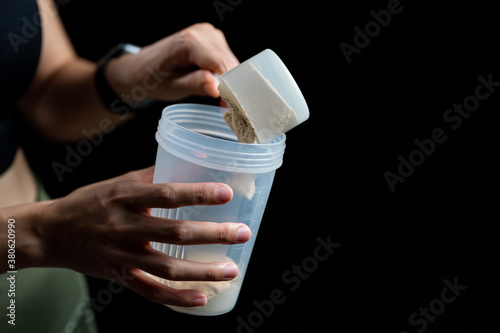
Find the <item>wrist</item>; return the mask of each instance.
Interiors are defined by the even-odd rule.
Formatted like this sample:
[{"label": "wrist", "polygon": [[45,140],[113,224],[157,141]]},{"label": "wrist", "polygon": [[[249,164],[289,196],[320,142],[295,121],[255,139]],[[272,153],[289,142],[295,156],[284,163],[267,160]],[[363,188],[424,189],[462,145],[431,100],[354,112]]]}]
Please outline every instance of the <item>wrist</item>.
[{"label": "wrist", "polygon": [[[9,248],[15,249],[15,262],[9,262],[13,265],[6,268],[8,270],[15,270],[23,268],[51,266],[50,261],[46,254],[43,234],[43,230],[50,219],[48,216],[52,200],[9,207],[2,209],[0,212],[1,225],[3,230],[0,231],[0,246],[3,242]],[[9,236],[9,229],[12,229],[13,236]],[[4,265],[3,261],[0,266],[4,272]],[[8,244],[7,239],[11,240]]]},{"label": "wrist", "polygon": [[116,95],[123,101],[132,106],[137,105],[149,100],[149,94],[141,89],[140,76],[139,72],[136,68],[137,63],[135,54],[124,54],[116,58],[110,60],[105,71],[106,76],[110,86]]},{"label": "wrist", "polygon": [[129,111],[140,110],[152,105],[153,101],[142,87],[138,78],[135,54],[141,50],[139,47],[129,44],[122,43],[113,48],[102,58],[97,67],[95,75],[95,80],[97,91],[103,105],[109,110],[114,113],[122,112],[126,107]]}]

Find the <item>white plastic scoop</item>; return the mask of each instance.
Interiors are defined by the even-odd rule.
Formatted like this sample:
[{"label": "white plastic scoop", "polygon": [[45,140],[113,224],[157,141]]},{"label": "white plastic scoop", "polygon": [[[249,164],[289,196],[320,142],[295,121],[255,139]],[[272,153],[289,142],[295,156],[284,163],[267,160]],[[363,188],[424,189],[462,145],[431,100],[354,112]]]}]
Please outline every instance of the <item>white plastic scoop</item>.
[{"label": "white plastic scoop", "polygon": [[279,57],[271,49],[266,49],[219,77],[220,81],[218,88],[221,94],[221,98],[229,104],[229,108],[223,117],[240,142],[261,144],[270,142],[277,137],[293,128],[309,118],[309,111],[304,98],[298,86],[289,71]]}]

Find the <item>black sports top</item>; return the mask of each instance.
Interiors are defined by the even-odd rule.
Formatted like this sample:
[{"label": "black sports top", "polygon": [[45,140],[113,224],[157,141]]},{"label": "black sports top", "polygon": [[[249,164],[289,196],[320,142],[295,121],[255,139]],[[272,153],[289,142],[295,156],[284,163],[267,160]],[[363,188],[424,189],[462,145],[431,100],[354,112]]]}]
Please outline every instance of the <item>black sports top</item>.
[{"label": "black sports top", "polygon": [[26,91],[34,76],[39,61],[41,46],[41,28],[39,11],[35,0],[0,0],[0,175],[12,164],[18,144],[15,127],[14,115],[16,111],[16,104]]}]

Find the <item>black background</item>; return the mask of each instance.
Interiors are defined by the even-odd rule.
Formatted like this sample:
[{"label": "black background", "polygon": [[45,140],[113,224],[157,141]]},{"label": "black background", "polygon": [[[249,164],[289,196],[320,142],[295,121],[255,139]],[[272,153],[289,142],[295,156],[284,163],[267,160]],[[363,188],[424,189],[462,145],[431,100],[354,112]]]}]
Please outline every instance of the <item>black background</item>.
[{"label": "black background", "polygon": [[[310,119],[289,133],[283,166],[278,170],[237,306],[230,314],[214,317],[196,317],[174,313],[162,305],[154,304],[128,290],[118,294],[96,315],[102,332],[147,331],[268,332],[403,332],[500,332],[500,289],[498,263],[498,197],[496,184],[499,122],[492,117],[498,110],[500,92],[495,92],[454,131],[443,119],[444,112],[474,93],[480,75],[500,81],[498,42],[500,29],[493,5],[451,0],[439,1],[401,1],[402,10],[347,63],[339,45],[342,41],[354,45],[355,26],[361,28],[374,19],[370,12],[384,10],[391,1],[232,1],[232,11],[225,11],[222,21],[211,1],[121,1],[71,0],[60,6],[61,16],[77,51],[83,57],[96,61],[115,44],[126,41],[144,46],[197,22],[209,22],[223,31],[235,55],[242,61],[267,48],[274,50],[283,60],[301,88],[310,108]],[[60,183],[50,165],[54,161],[64,162],[66,145],[55,145],[38,138],[27,143],[30,161],[53,197],[61,196],[82,185],[154,164],[157,145],[154,136],[163,105],[159,104],[108,136]],[[392,192],[383,176],[386,171],[397,173],[399,154],[406,158],[417,148],[414,140],[429,139],[434,128],[442,128],[448,138]],[[342,244],[327,260],[318,264],[295,291],[282,275],[314,254],[318,237]],[[468,287],[426,326],[410,324],[408,317],[441,297],[445,279]],[[281,290],[287,299],[260,322],[254,302],[267,300],[274,289]],[[108,282],[89,278],[93,298]],[[239,328],[238,316],[248,322],[249,315],[255,327]],[[189,98],[194,102],[217,104],[213,99]]]}]

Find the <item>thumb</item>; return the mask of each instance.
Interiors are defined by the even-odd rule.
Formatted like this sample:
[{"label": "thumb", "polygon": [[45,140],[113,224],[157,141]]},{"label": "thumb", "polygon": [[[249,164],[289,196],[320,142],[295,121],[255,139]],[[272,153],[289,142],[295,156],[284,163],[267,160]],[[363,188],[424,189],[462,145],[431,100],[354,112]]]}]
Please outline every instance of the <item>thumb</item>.
[{"label": "thumb", "polygon": [[200,69],[189,73],[178,79],[178,89],[185,92],[186,95],[193,95],[208,96],[216,98],[220,96],[220,94],[217,88],[218,83],[215,80],[213,75],[209,70]]}]

